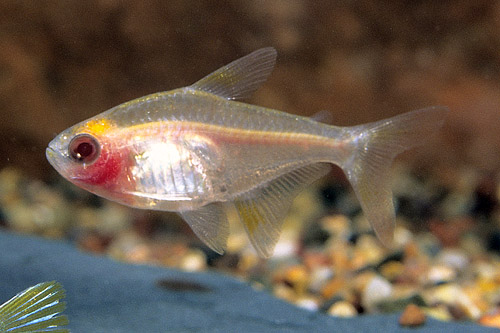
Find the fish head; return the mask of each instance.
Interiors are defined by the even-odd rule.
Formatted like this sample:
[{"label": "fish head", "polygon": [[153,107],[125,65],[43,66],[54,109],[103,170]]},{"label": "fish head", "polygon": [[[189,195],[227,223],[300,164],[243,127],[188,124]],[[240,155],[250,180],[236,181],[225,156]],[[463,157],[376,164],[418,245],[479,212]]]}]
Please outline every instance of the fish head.
[{"label": "fish head", "polygon": [[58,134],[49,144],[46,150],[46,156],[50,164],[65,178],[76,185],[98,195],[106,197],[110,196],[108,192],[111,191],[122,171],[121,149],[117,149],[117,143],[113,141],[113,136],[114,126],[110,121],[103,118],[93,118],[75,125]]}]

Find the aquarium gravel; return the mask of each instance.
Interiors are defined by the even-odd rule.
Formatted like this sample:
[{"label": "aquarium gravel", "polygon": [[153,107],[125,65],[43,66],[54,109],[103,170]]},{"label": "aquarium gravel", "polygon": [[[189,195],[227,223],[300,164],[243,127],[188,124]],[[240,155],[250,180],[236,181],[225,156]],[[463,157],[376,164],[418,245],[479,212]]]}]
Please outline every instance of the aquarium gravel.
[{"label": "aquarium gravel", "polygon": [[446,177],[436,171],[409,170],[399,165],[395,168],[394,187],[398,216],[394,248],[384,248],[373,234],[345,180],[332,176],[299,196],[284,224],[284,230],[273,256],[267,260],[260,258],[250,246],[243,231],[234,226],[228,245],[228,252],[221,256],[206,248],[175,215],[132,210],[88,194],[55,177],[55,182],[46,183],[26,177],[18,170],[7,168],[0,171],[0,225],[13,231],[69,240],[84,251],[106,255],[121,261],[171,267],[186,271],[219,271],[245,280],[256,289],[264,290],[299,307],[340,317],[353,317],[377,313],[405,312],[399,320],[402,326],[425,325],[425,317],[431,317],[444,321],[469,321],[500,328],[500,267],[498,259],[500,248],[500,234],[497,230],[500,219],[498,202],[500,187],[496,175],[484,175],[466,170],[442,170]]}]

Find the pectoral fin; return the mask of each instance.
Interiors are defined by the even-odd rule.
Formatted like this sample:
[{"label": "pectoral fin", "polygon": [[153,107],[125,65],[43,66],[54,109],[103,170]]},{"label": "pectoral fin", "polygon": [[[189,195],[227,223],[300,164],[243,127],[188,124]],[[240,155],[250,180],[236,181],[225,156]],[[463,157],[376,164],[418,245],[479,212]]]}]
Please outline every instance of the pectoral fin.
[{"label": "pectoral fin", "polygon": [[197,236],[210,248],[214,251],[220,254],[223,254],[226,248],[228,235],[229,235],[229,225],[227,219],[226,213],[222,204],[220,203],[213,203],[193,211],[180,212],[180,214],[186,221]]},{"label": "pectoral fin", "polygon": [[259,88],[262,83],[266,81],[273,69],[276,61],[277,54],[275,49],[271,47],[267,47],[255,51],[222,67],[190,86],[192,89],[201,90],[231,100],[247,98],[255,91]]},{"label": "pectoral fin", "polygon": [[274,180],[264,187],[252,191],[235,201],[234,204],[239,214],[240,219],[244,226],[252,245],[260,256],[266,258],[271,256],[280,235],[283,220],[287,213],[296,194],[302,189],[327,173],[330,169],[330,165],[321,163],[308,166],[294,171]]}]

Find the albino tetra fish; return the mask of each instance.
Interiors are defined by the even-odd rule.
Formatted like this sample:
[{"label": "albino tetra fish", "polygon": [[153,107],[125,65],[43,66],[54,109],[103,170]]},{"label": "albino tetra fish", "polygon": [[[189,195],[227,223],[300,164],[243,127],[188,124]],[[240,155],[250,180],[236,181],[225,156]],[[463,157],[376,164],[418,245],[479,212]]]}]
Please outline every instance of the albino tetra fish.
[{"label": "albino tetra fish", "polygon": [[262,48],[221,68],[190,86],[149,95],[122,104],[71,127],[58,135],[48,146],[46,154],[49,161],[61,175],[80,187],[105,198],[136,208],[178,212],[187,222],[197,236],[216,252],[223,253],[229,232],[227,213],[231,206],[235,208],[256,251],[263,257],[269,257],[279,237],[282,222],[295,195],[306,186],[327,173],[331,164],[339,165],[345,172],[361,204],[363,211],[382,243],[390,246],[393,236],[395,215],[389,176],[392,160],[400,152],[420,144],[441,126],[447,109],[443,107],[431,107],[369,124],[351,127],[337,127],[317,122],[312,119],[235,101],[247,97],[265,81],[275,65],[276,51],[272,48]]},{"label": "albino tetra fish", "polygon": [[54,281],[40,283],[21,292],[0,306],[0,332],[53,332],[66,333],[70,331],[60,327],[68,324],[68,318],[64,315],[58,315],[66,309],[66,303],[60,300],[65,297],[65,291],[59,283]]}]

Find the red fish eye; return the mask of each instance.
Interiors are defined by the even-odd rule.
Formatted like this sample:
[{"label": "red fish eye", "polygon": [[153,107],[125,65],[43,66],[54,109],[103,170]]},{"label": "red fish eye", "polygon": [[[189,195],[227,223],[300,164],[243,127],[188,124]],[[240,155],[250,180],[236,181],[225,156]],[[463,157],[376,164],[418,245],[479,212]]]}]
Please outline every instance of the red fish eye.
[{"label": "red fish eye", "polygon": [[88,134],[79,134],[72,139],[69,145],[69,154],[73,160],[79,162],[88,164],[94,162],[100,154],[100,147],[98,142],[95,138]]}]

